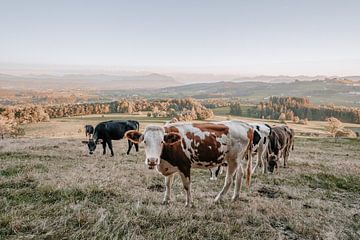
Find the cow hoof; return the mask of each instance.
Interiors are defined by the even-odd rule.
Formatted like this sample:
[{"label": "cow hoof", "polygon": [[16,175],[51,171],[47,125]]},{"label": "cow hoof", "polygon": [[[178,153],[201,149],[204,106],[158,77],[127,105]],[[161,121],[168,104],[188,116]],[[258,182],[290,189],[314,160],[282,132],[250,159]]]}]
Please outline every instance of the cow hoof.
[{"label": "cow hoof", "polygon": [[231,200],[233,202],[235,202],[241,198],[238,196],[233,196]]},{"label": "cow hoof", "polygon": [[222,201],[220,197],[216,197],[214,200],[215,205],[216,204],[220,204]]}]

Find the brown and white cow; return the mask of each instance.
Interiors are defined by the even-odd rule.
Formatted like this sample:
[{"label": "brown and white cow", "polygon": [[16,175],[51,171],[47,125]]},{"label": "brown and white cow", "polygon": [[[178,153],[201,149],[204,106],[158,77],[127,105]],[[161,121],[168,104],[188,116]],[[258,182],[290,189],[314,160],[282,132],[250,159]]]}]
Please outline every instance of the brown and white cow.
[{"label": "brown and white cow", "polygon": [[[236,172],[234,193],[232,199],[234,200],[238,199],[243,176],[246,176],[246,181],[248,188],[250,184],[252,160],[251,153],[251,144],[253,137],[253,129],[249,124],[238,121],[225,121],[227,122],[209,123],[179,123],[169,124],[162,127],[158,126],[148,126],[145,130],[143,134],[137,131],[127,131],[126,137],[135,143],[143,142],[145,146],[145,163],[151,169],[156,168],[165,178],[166,189],[164,199],[164,203],[171,201],[171,189],[174,175],[177,171],[180,174],[184,188],[186,192],[186,206],[192,205],[191,191],[190,172],[191,168],[196,168],[209,169],[220,165],[226,161],[228,165],[224,186],[215,199],[217,203],[228,190],[233,180],[233,177]],[[244,159],[246,155],[248,160]]]},{"label": "brown and white cow", "polygon": [[275,169],[278,170],[280,158],[283,158],[284,162],[284,167],[287,167],[287,163],[290,151],[294,149],[294,141],[295,135],[294,130],[285,125],[279,126],[273,127],[270,134],[267,155],[267,170],[273,173]]}]

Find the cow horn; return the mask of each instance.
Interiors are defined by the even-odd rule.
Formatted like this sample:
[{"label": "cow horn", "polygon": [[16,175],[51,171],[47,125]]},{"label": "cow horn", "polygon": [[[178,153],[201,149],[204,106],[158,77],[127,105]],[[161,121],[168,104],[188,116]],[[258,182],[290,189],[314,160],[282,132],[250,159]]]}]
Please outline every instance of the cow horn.
[{"label": "cow horn", "polygon": [[166,135],[175,135],[179,137],[180,138],[176,141],[171,143],[165,143],[167,142],[163,143],[168,146],[171,146],[176,144],[182,140],[182,137],[180,133],[175,132],[171,132]]},{"label": "cow horn", "polygon": [[[130,130],[126,132],[124,136],[125,136],[125,138],[134,143],[139,144],[142,140],[141,141],[140,137],[142,134],[142,133],[136,130]],[[129,136],[132,135],[134,135],[132,134],[138,134],[139,136],[138,140],[133,139]]]}]

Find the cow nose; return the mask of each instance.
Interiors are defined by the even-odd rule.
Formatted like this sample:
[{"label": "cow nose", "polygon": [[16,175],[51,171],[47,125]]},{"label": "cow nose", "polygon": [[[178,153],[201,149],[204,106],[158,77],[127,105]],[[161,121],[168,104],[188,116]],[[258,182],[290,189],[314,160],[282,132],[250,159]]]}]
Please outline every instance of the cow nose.
[{"label": "cow nose", "polygon": [[158,162],[158,158],[157,158],[151,157],[153,158],[148,158],[147,161],[148,164],[150,169],[154,168],[154,167]]},{"label": "cow nose", "polygon": [[148,164],[150,165],[154,165],[158,162],[158,158],[157,158],[151,157],[153,158],[148,158]]},{"label": "cow nose", "polygon": [[92,150],[90,153],[91,154],[93,154]]}]

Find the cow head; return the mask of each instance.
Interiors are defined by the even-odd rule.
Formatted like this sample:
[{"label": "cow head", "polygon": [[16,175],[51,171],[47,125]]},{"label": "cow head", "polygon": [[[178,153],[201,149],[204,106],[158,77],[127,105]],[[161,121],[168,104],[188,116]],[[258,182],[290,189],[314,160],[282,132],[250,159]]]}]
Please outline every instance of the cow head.
[{"label": "cow head", "polygon": [[278,168],[279,159],[278,156],[273,153],[271,153],[270,155],[269,153],[268,160],[268,171],[272,173],[274,172],[274,170]]},{"label": "cow head", "polygon": [[90,138],[92,139],[90,139],[87,141],[82,141],[83,144],[87,144],[89,151],[90,154],[93,154],[94,150],[95,151],[97,143],[98,144],[102,142],[100,141],[94,141],[94,139]]},{"label": "cow head", "polygon": [[161,155],[164,145],[170,146],[175,144],[181,141],[181,135],[178,133],[174,133],[174,132],[166,134],[163,128],[158,126],[148,126],[145,130],[143,134],[135,130],[131,130],[125,133],[126,138],[134,143],[138,143],[143,142],[145,147],[145,152],[146,156],[145,160],[145,164],[148,165],[149,169],[153,169],[156,165],[160,164],[160,159]]}]

